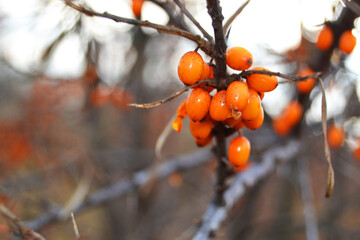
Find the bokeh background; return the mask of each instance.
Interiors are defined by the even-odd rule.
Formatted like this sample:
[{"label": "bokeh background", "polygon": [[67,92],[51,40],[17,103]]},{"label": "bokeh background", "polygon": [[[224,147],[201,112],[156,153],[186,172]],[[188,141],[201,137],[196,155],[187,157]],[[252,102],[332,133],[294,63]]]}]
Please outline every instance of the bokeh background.
[{"label": "bokeh background", "polygon": [[[79,202],[71,202],[75,195],[80,202],[90,193],[122,179],[128,179],[136,172],[175,157],[198,151],[185,120],[182,132],[170,131],[161,150],[161,160],[155,154],[156,143],[173,117],[176,109],[188,93],[153,109],[138,109],[127,106],[129,102],[143,103],[156,101],[167,97],[183,87],[177,75],[177,64],[183,54],[196,48],[194,43],[176,36],[160,34],[155,31],[109,20],[86,16],[68,7],[61,0],[0,0],[0,201],[24,221],[30,221],[59,206],[75,207]],[[313,213],[316,217],[317,239],[356,239],[360,237],[359,199],[360,165],[352,155],[360,132],[358,117],[360,113],[360,48],[357,44],[352,54],[345,57],[335,52],[332,56],[331,65],[324,70],[329,122],[343,125],[346,131],[346,142],[340,149],[332,151],[336,183],[333,197],[325,200],[324,193],[327,171],[327,165],[324,157],[321,124],[321,90],[317,85],[307,99],[305,116],[296,132],[287,137],[278,137],[272,129],[271,119],[279,114],[289,101],[298,96],[293,84],[280,84],[276,90],[267,94],[262,102],[266,113],[265,124],[257,131],[244,130],[243,134],[252,141],[251,161],[261,161],[262,153],[276,144],[285,143],[295,137],[302,142],[301,154],[288,164],[279,166],[275,171],[248,190],[244,197],[238,202],[217,234],[215,239],[306,239],[306,223],[304,219],[302,190],[311,194],[307,203],[313,206]],[[83,239],[189,239],[214,194],[216,161],[212,160],[205,164],[176,173],[99,206],[89,208],[75,216]],[[325,21],[336,21],[345,7],[340,1],[320,0],[252,0],[232,25],[227,46],[244,46],[255,56],[253,66],[263,66],[271,70],[294,75],[300,64],[291,57],[291,53],[298,50],[304,40],[309,43],[308,56],[320,54],[311,49]],[[201,34],[171,1],[148,0],[144,2],[141,19],[165,25],[174,23],[169,13],[181,20],[190,31]],[[78,1],[99,12],[107,11],[113,14],[134,19],[130,0]],[[41,227],[38,231],[48,239],[75,239],[71,221],[64,215],[64,219]],[[205,1],[183,1],[190,12],[209,33],[213,32]],[[221,2],[225,20],[245,1],[225,0]],[[359,18],[355,18],[353,33],[359,41]],[[11,239],[7,233],[0,233],[0,239]],[[5,219],[0,219],[0,224],[6,224]],[[200,51],[205,60],[211,60]],[[167,13],[161,6],[168,6]]]}]

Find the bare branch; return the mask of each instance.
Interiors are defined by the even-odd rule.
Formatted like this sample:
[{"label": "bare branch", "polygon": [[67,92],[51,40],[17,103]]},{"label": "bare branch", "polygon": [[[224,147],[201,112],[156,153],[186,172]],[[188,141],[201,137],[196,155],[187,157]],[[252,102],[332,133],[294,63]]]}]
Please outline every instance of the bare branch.
[{"label": "bare branch", "polygon": [[76,239],[77,240],[81,239],[81,238],[78,228],[73,212],[71,212],[71,217],[73,225],[73,227]]},{"label": "bare branch", "polygon": [[348,0],[342,0],[342,1],[346,7],[347,7],[356,14],[358,15],[356,16],[360,16],[360,8],[359,4],[356,3],[356,2]]},{"label": "bare branch", "polygon": [[19,237],[24,238],[30,240],[46,240],[43,236],[29,228],[24,225],[20,219],[15,216],[11,211],[2,204],[0,204],[0,212],[3,217],[11,224],[11,231]]},{"label": "bare branch", "polygon": [[145,103],[143,104],[131,103],[127,105],[130,106],[138,108],[151,108],[156,107],[170,101],[186,92],[187,91],[192,88],[202,84],[205,83],[212,85],[215,84],[215,81],[211,79],[206,79],[204,80],[198,81],[198,82],[192,85],[187,86],[171,95],[171,96],[167,98],[156,102],[150,103]]},{"label": "bare branch", "polygon": [[223,27],[223,32],[225,35],[230,26],[236,18],[243,10],[246,7],[250,1],[251,0],[247,0],[244,4],[239,7],[233,14],[225,23]]},{"label": "bare branch", "polygon": [[318,240],[319,238],[318,228],[313,201],[313,197],[311,189],[311,185],[310,178],[308,170],[307,161],[306,159],[298,159],[297,162],[299,167],[298,170],[298,177],[300,188],[301,197],[303,205],[303,210],[305,222],[307,240]]},{"label": "bare branch", "polygon": [[330,149],[327,140],[327,112],[326,95],[324,86],[322,81],[321,78],[317,78],[320,83],[321,88],[322,92],[322,125],[324,140],[324,151],[326,159],[328,163],[328,172],[326,190],[326,195],[324,195],[328,198],[332,196],[334,185],[335,180],[334,177],[334,171],[332,166],[331,159]]},{"label": "bare branch", "polygon": [[305,76],[298,76],[283,74],[279,72],[274,72],[266,70],[246,70],[237,75],[235,74],[231,75],[236,79],[239,79],[243,77],[245,77],[252,74],[260,74],[272,76],[276,76],[289,80],[289,82],[292,82],[305,81],[311,78],[319,78],[324,73],[320,72],[316,72],[312,74]]},{"label": "bare branch", "polygon": [[83,6],[80,6],[73,3],[72,0],[65,0],[66,5],[78,11],[83,13],[88,16],[92,17],[95,16],[110,19],[116,22],[120,22],[129,24],[137,26],[151,28],[156,30],[160,33],[165,33],[167,34],[180,36],[188,39],[196,43],[204,52],[210,56],[213,56],[212,51],[213,52],[211,44],[202,38],[198,35],[195,35],[187,31],[174,27],[161,25],[149,22],[150,21],[141,21],[139,20],[126,18],[114,15],[107,12],[101,13],[89,9]]},{"label": "bare branch", "polygon": [[193,239],[196,240],[200,240],[209,239],[211,234],[217,231],[221,224],[227,217],[227,213],[243,195],[245,193],[246,187],[250,187],[262,179],[268,174],[276,168],[276,159],[282,163],[292,160],[298,153],[300,148],[300,142],[292,140],[288,142],[286,146],[282,146],[272,147],[269,151],[264,152],[261,163],[252,165],[245,171],[237,175],[232,178],[231,185],[226,191],[224,195],[225,202],[225,206],[218,206],[213,203],[209,205],[207,210],[203,216],[201,225]]},{"label": "bare branch", "polygon": [[208,39],[208,41],[212,43],[213,42],[213,38],[210,35],[199,23],[185,7],[179,0],[174,0],[174,1],[178,6],[181,10],[191,21],[201,32],[204,36],[204,37]]},{"label": "bare branch", "polygon": [[[178,157],[160,164],[154,168],[152,166],[141,171],[135,173],[131,179],[124,179],[116,182],[108,186],[98,190],[87,197],[84,202],[73,210],[74,213],[79,213],[91,207],[100,205],[120,197],[139,188],[144,186],[155,179],[163,179],[170,175],[171,173],[194,167],[209,161],[213,158],[213,154],[207,149],[190,154],[178,156]],[[57,207],[42,215],[37,218],[27,222],[26,225],[34,229],[39,229],[53,222],[60,221],[62,220],[61,213],[61,207]]]}]

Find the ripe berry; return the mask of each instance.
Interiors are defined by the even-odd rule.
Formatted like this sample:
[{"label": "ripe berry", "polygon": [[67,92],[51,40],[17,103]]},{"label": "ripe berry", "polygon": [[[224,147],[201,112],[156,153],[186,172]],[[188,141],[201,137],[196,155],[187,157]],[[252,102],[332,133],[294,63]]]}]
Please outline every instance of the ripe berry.
[{"label": "ripe berry", "polygon": [[185,53],[181,58],[178,65],[178,75],[180,79],[183,83],[191,85],[195,83],[200,80],[203,70],[204,66],[204,62],[201,56],[201,55],[196,52],[192,51]]},{"label": "ripe berry", "polygon": [[144,0],[133,0],[132,3],[132,10],[134,14],[137,17],[135,18],[140,18],[141,14],[142,6],[144,2]]},{"label": "ripe berry", "polygon": [[[267,92],[272,91],[276,88],[278,84],[278,80],[276,76],[273,76],[261,74],[252,74],[246,77],[248,86],[258,92]],[[257,67],[252,69],[253,70],[264,70],[268,71],[267,69],[260,67]]]},{"label": "ripe berry", "polygon": [[250,68],[253,62],[253,58],[251,53],[247,50],[245,48],[239,47],[234,47],[230,49],[229,49],[226,54],[226,62],[229,67],[235,70],[237,70],[241,71]]},{"label": "ripe berry", "polygon": [[209,112],[212,119],[216,121],[223,121],[230,117],[232,112],[230,108],[226,103],[226,91],[224,90],[217,92],[214,96],[211,101]]},{"label": "ripe berry", "polygon": [[327,140],[330,147],[334,149],[339,148],[342,144],[345,138],[345,133],[344,129],[340,126],[335,125],[331,125],[327,131]]},{"label": "ripe berry", "polygon": [[195,138],[199,138],[201,139],[205,138],[209,136],[214,126],[214,124],[211,118],[210,117],[206,117],[203,121],[197,121],[197,122],[190,120],[189,124],[189,128],[191,133]]},{"label": "ripe berry", "polygon": [[290,127],[292,127],[298,123],[301,119],[303,113],[303,109],[301,104],[297,101],[293,100],[295,101],[290,101],[283,111],[283,118],[286,119],[287,122]]},{"label": "ripe berry", "polygon": [[205,79],[209,79],[210,71],[210,67],[205,61],[203,65],[203,70],[200,77],[200,80]]},{"label": "ripe berry", "polygon": [[205,138],[195,138],[195,143],[196,143],[198,147],[202,147],[206,146],[211,143],[211,142],[213,138],[213,134],[211,134]]},{"label": "ripe berry", "polygon": [[263,123],[264,119],[264,111],[261,105],[260,106],[260,112],[257,117],[251,120],[243,120],[244,125],[249,129],[254,130],[255,130],[261,127]]},{"label": "ripe berry", "polygon": [[339,49],[343,52],[347,54],[350,54],[353,50],[356,44],[356,37],[353,35],[351,30],[347,30],[342,33],[339,40]]},{"label": "ripe berry", "polygon": [[243,82],[239,81],[233,81],[229,86],[226,91],[226,102],[230,108],[230,109],[238,111],[242,111],[246,106],[248,104],[249,94],[249,90],[247,84]]},{"label": "ripe berry", "polygon": [[250,143],[247,138],[246,138],[242,136],[241,137],[237,137],[232,140],[229,145],[228,152],[228,156],[230,163],[237,167],[243,167],[247,164],[250,153],[251,148]]},{"label": "ripe berry", "polygon": [[208,92],[201,88],[195,88],[189,95],[186,101],[186,110],[187,114],[191,120],[195,121],[199,121],[203,119],[207,114],[209,110],[210,105],[211,97]]},{"label": "ripe berry", "polygon": [[184,118],[187,116],[186,107],[186,98],[177,109],[176,112],[177,116]]},{"label": "ripe berry", "polygon": [[276,134],[280,136],[285,136],[290,132],[291,128],[292,127],[288,124],[287,119],[282,116],[279,117],[272,120],[272,126]]},{"label": "ripe berry", "polygon": [[[310,92],[313,88],[316,82],[317,81],[313,78],[310,78],[305,81],[297,82],[296,84],[298,91],[302,94],[306,94]],[[301,69],[298,73],[299,76],[306,76],[314,73],[312,69],[308,68]]]},{"label": "ripe berry", "polygon": [[227,126],[237,129],[239,129],[245,126],[241,118],[236,119],[232,117],[229,118],[222,122]]},{"label": "ripe berry", "polygon": [[178,115],[174,121],[173,121],[172,125],[172,129],[180,133],[183,125],[183,118],[179,116]]},{"label": "ripe berry", "polygon": [[261,106],[259,94],[254,90],[253,89],[249,89],[249,98],[247,106],[245,108],[242,112],[242,119],[247,120],[251,120],[255,118],[259,115]]},{"label": "ripe berry", "polygon": [[334,38],[332,29],[328,26],[326,26],[320,31],[316,45],[320,50],[325,51],[329,49],[332,45],[333,44],[333,40]]}]

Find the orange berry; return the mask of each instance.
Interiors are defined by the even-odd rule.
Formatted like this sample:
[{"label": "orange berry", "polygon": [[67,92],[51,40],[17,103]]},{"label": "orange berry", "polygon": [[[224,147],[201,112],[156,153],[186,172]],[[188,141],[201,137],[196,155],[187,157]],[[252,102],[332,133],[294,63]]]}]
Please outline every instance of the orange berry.
[{"label": "orange berry", "polygon": [[350,54],[353,50],[356,44],[356,37],[353,35],[351,30],[347,30],[342,33],[339,40],[339,49],[343,52],[347,54]]},{"label": "orange berry", "polygon": [[226,102],[230,108],[230,109],[238,111],[242,111],[246,106],[248,104],[249,94],[249,90],[247,84],[243,82],[239,81],[233,81],[229,86],[226,91]]},{"label": "orange berry", "polygon": [[254,130],[255,130],[261,127],[263,123],[264,119],[264,111],[261,105],[260,106],[260,112],[257,117],[251,120],[243,120],[244,125],[249,129]]},{"label": "orange berry", "polygon": [[109,102],[111,94],[111,88],[107,86],[101,85],[99,85],[91,91],[90,95],[90,99],[93,106],[97,107],[101,107],[105,105],[105,104]]},{"label": "orange berry", "polygon": [[209,79],[210,71],[210,67],[205,61],[203,65],[203,70],[201,75],[200,77],[201,81],[203,79]]},{"label": "orange berry", "polygon": [[291,126],[290,126],[285,118],[280,116],[280,117],[273,119],[272,124],[272,126],[276,134],[280,136],[285,136],[290,132],[291,128]]},{"label": "orange berry", "polygon": [[242,136],[241,137],[237,137],[231,140],[228,150],[228,156],[230,163],[239,168],[246,166],[250,153],[251,148],[250,143],[247,138],[246,138]]},{"label": "orange berry", "polygon": [[245,108],[242,112],[242,119],[247,120],[251,120],[255,118],[259,115],[261,106],[259,94],[254,90],[253,89],[249,89],[249,98],[247,106]]},{"label": "orange berry", "polygon": [[178,75],[181,81],[185,84],[191,85],[194,84],[201,79],[201,77],[203,70],[204,66],[204,62],[201,56],[201,55],[196,52],[192,51],[185,53],[181,58],[178,65]]},{"label": "orange berry", "polygon": [[[302,94],[306,94],[310,92],[313,88],[316,82],[317,81],[313,78],[310,78],[305,81],[301,81],[296,83],[297,88],[300,93]],[[301,70],[298,73],[299,76],[306,76],[314,73],[312,69],[310,68],[305,68]]]},{"label": "orange berry", "polygon": [[214,124],[211,118],[210,117],[206,117],[203,121],[194,121],[190,120],[189,124],[189,128],[191,133],[195,138],[199,138],[201,139],[205,138],[209,136],[214,126]]},{"label": "orange berry", "polygon": [[214,70],[213,66],[209,66],[209,79],[213,79],[214,77]]},{"label": "orange berry", "polygon": [[142,6],[144,2],[144,0],[132,0],[132,10],[133,12],[136,17],[136,18],[140,18],[141,14]]},{"label": "orange berry", "polygon": [[217,92],[214,96],[211,101],[209,112],[212,119],[218,121],[223,121],[230,117],[232,112],[230,108],[226,103],[226,91],[224,90]]},{"label": "orange berry", "polygon": [[232,117],[229,118],[223,121],[224,124],[228,126],[232,127],[236,129],[240,129],[240,128],[244,127],[244,124],[241,118],[236,119]]},{"label": "orange berry", "polygon": [[320,50],[325,51],[329,49],[332,46],[333,42],[333,38],[334,38],[332,29],[330,27],[326,26],[320,31],[316,45]]},{"label": "orange berry", "polygon": [[180,133],[182,128],[183,122],[183,117],[179,116],[178,115],[174,121],[173,121],[172,125],[172,129]]},{"label": "orange berry", "polygon": [[263,92],[259,92],[260,99],[263,100],[264,97],[264,93]]},{"label": "orange berry", "polygon": [[130,103],[134,101],[134,96],[129,92],[123,89],[119,88],[116,88],[112,91],[111,96],[111,100],[114,105],[120,109],[125,110],[127,110],[131,108],[127,105]]},{"label": "orange berry", "polygon": [[245,48],[239,47],[234,47],[230,49],[229,49],[226,54],[226,62],[229,67],[235,70],[237,70],[241,71],[250,68],[253,62],[253,57],[251,53],[247,50]]},{"label": "orange berry", "polygon": [[282,115],[283,117],[287,122],[290,127],[291,127],[297,124],[301,119],[303,113],[303,109],[301,104],[297,101],[290,101],[283,111]]},{"label": "orange berry", "polygon": [[210,144],[213,138],[213,134],[211,134],[205,138],[195,138],[195,143],[196,143],[198,147],[202,147],[206,146]]},{"label": "orange berry", "polygon": [[195,88],[189,95],[186,101],[186,110],[187,114],[191,120],[195,121],[199,121],[203,119],[207,114],[209,110],[211,100],[211,96],[208,92],[201,88]]},{"label": "orange berry", "polygon": [[345,133],[344,129],[340,126],[334,125],[332,125],[328,128],[327,133],[327,140],[330,147],[334,149],[339,148],[342,144],[345,138]]},{"label": "orange berry", "polygon": [[186,98],[177,109],[176,111],[177,115],[178,116],[182,118],[185,118],[187,116],[186,107]]},{"label": "orange berry", "polygon": [[[278,80],[276,76],[273,76],[261,74],[251,74],[246,77],[246,78],[248,86],[258,92],[268,92],[272,91],[276,88],[278,84]],[[257,67],[252,69],[253,70],[264,70],[268,71],[270,70],[260,67]]]},{"label": "orange berry", "polygon": [[360,161],[360,146],[358,146],[358,147],[352,150],[352,154],[354,159],[358,161]]}]

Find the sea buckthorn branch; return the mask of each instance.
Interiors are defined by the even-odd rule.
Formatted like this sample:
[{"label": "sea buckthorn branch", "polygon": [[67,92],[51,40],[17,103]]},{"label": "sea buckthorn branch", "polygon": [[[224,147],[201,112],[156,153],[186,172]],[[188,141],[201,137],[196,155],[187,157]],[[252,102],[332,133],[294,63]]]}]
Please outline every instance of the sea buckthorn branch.
[{"label": "sea buckthorn branch", "polygon": [[219,83],[219,85],[222,78],[223,80],[226,76],[226,50],[227,46],[226,45],[224,36],[222,23],[224,18],[222,14],[222,10],[218,0],[207,0],[207,6],[208,12],[210,16],[212,19],[212,25],[214,30],[215,40],[215,44],[214,49],[215,47],[215,52],[214,57],[216,65],[215,69],[215,79],[220,82]]},{"label": "sea buckthorn branch", "polygon": [[345,5],[347,7],[353,11],[353,12],[359,16],[360,16],[360,5],[357,3],[353,1],[346,0],[342,0],[342,1]]},{"label": "sea buckthorn branch", "polygon": [[239,80],[242,78],[243,78],[252,74],[260,74],[272,76],[276,76],[289,80],[290,82],[294,82],[305,81],[311,78],[318,78],[324,74],[321,72],[315,72],[315,73],[304,76],[298,76],[283,74],[279,72],[274,72],[266,70],[245,70],[238,74],[232,74],[230,80],[230,81]]},{"label": "sea buckthorn branch", "polygon": [[219,228],[221,224],[227,217],[228,213],[245,193],[246,189],[254,185],[274,170],[278,163],[284,164],[293,159],[300,151],[300,142],[295,140],[291,140],[284,146],[277,146],[271,148],[262,155],[262,161],[259,163],[255,163],[247,169],[231,178],[231,185],[224,193],[224,197],[225,205],[221,206],[211,203],[203,216],[200,227],[194,236],[192,240],[202,240],[211,238]]},{"label": "sea buckthorn branch", "polygon": [[149,22],[150,21],[144,21],[117,16],[107,12],[100,13],[80,5],[74,4],[72,0],[65,0],[65,4],[74,9],[86,15],[91,17],[95,16],[110,19],[116,22],[127,23],[135,26],[151,28],[156,30],[160,33],[165,33],[167,34],[180,36],[188,39],[196,43],[200,48],[203,51],[210,56],[214,55],[213,54],[213,48],[212,44],[207,41],[200,36],[192,33],[188,31],[175,27],[161,25]]},{"label": "sea buckthorn branch", "polygon": [[[154,180],[163,179],[169,176],[170,174],[187,169],[191,169],[199,165],[206,163],[213,159],[213,153],[207,149],[180,156],[160,164],[155,167],[151,166],[148,168],[137,172],[129,179],[124,179],[117,181],[110,185],[100,189],[88,196],[85,201],[72,210],[75,215],[90,208],[91,207],[98,206],[107,202],[111,201],[139,188],[140,188],[154,181]],[[62,207],[59,206],[52,209],[40,216],[32,220],[26,222],[24,225],[30,227],[31,229],[38,230],[51,223],[64,220],[62,213]]]},{"label": "sea buckthorn branch", "polygon": [[217,86],[215,80],[213,79],[203,79],[205,80],[201,80],[194,84],[187,86],[180,90],[174,93],[169,97],[165,99],[151,103],[137,104],[139,103],[131,103],[127,105],[130,106],[138,108],[151,108],[156,107],[172,100],[177,97],[181,95],[192,88],[205,83],[211,86]]},{"label": "sea buckthorn branch", "polygon": [[210,43],[213,43],[213,39],[210,35],[199,23],[185,7],[179,0],[174,0],[174,1],[178,6],[181,10],[191,21],[201,32],[204,36],[206,38],[207,38]]},{"label": "sea buckthorn branch", "polygon": [[39,240],[45,240],[45,238],[40,234],[25,226],[21,220],[13,213],[7,208],[2,204],[0,204],[0,213],[8,222],[10,229],[11,232],[16,236],[22,238],[20,239]]}]

